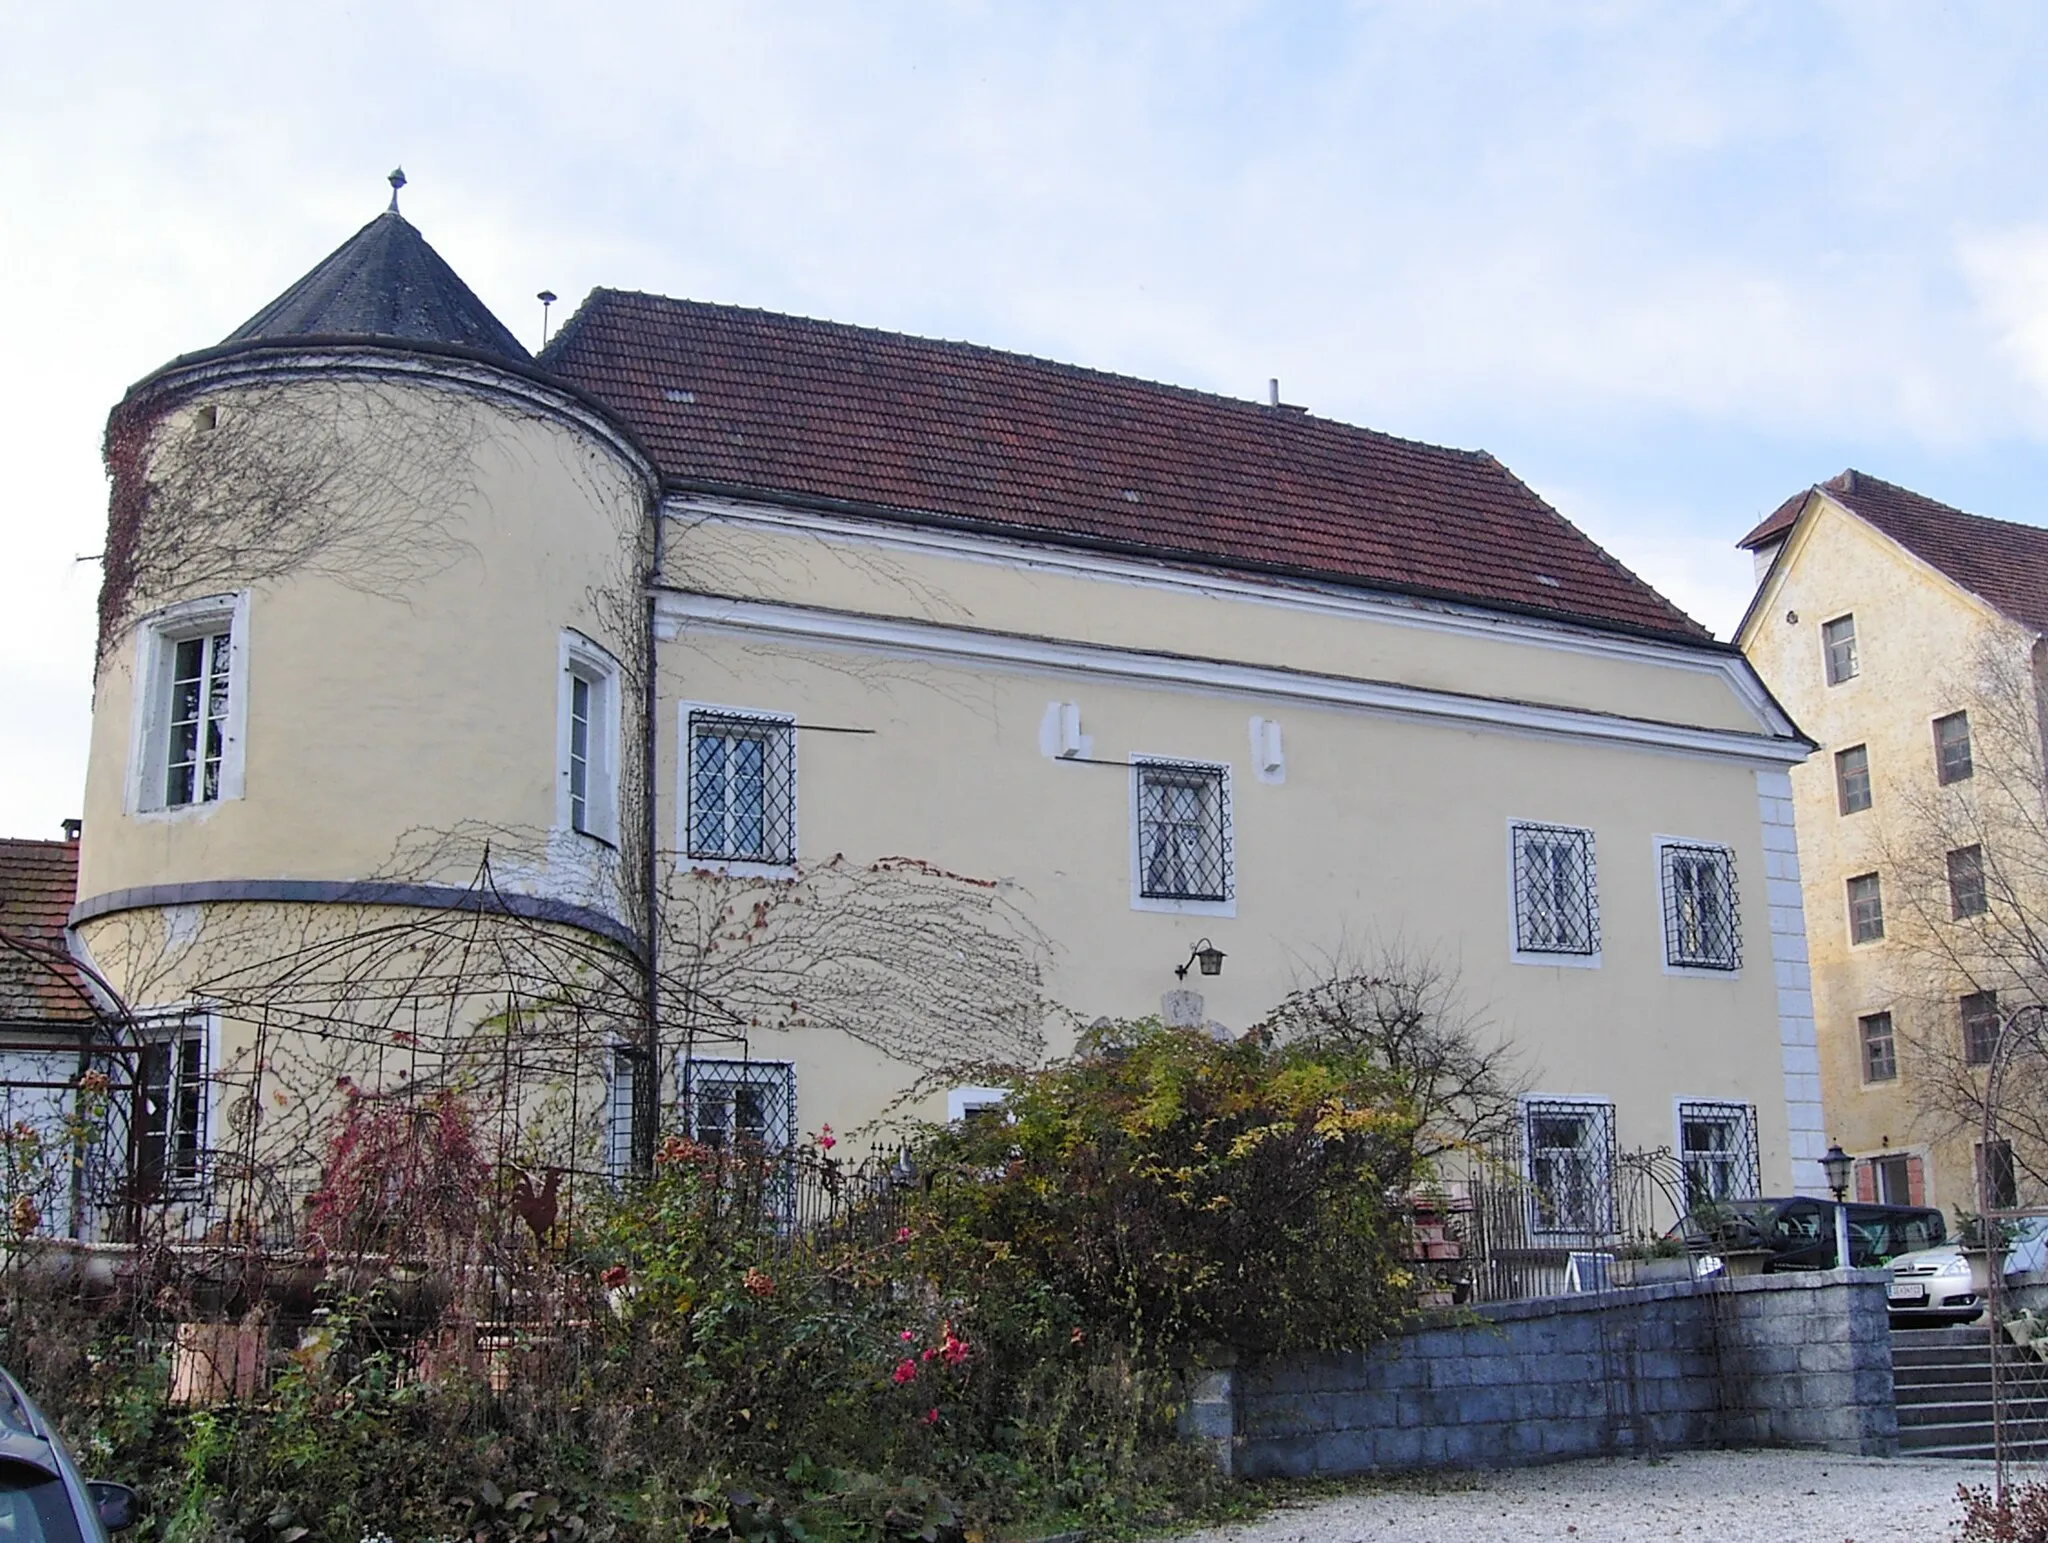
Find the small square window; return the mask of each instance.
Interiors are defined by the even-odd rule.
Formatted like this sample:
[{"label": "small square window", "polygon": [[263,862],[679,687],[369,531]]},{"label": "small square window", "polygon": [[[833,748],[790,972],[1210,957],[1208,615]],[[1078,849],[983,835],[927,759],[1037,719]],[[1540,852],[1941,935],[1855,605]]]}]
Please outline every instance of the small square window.
[{"label": "small square window", "polygon": [[1866,746],[1858,745],[1837,752],[1835,758],[1839,812],[1844,815],[1868,810],[1872,804],[1868,751]]},{"label": "small square window", "polygon": [[1892,1014],[1887,1011],[1860,1016],[1857,1021],[1862,1055],[1863,1074],[1865,1082],[1883,1082],[1895,1080],[1897,1076],[1896,1044]]},{"label": "small square window", "polygon": [[795,722],[787,717],[696,708],[685,713],[686,815],[686,852],[691,859],[742,861],[787,866],[796,860]]},{"label": "small square window", "polygon": [[1981,844],[1950,850],[1945,857],[1953,920],[1985,914],[1988,904]]},{"label": "small square window", "polygon": [[1958,1005],[1964,1063],[1971,1066],[1986,1065],[1993,1059],[1999,1030],[1999,1015],[1996,991],[1981,991],[1962,996]]},{"label": "small square window", "polygon": [[1739,920],[1732,851],[1727,847],[1671,842],[1662,846],[1661,857],[1666,964],[1676,967],[1733,971],[1741,965]]},{"label": "small square window", "polygon": [[1849,878],[1846,885],[1852,943],[1864,943],[1882,940],[1885,935],[1881,887],[1879,875],[1872,873]]},{"label": "small square window", "polygon": [[1755,1106],[1746,1103],[1686,1101],[1678,1106],[1681,1163],[1688,1211],[1728,1200],[1756,1198],[1761,1189]]},{"label": "small square window", "polygon": [[1513,864],[1516,948],[1519,953],[1588,957],[1598,953],[1600,944],[1593,833],[1587,829],[1520,822],[1511,825],[1511,860]]},{"label": "small square window", "polygon": [[686,1059],[681,1063],[682,1106],[690,1136],[710,1148],[756,1154],[787,1153],[796,1140],[796,1084],[793,1064],[774,1062]]},{"label": "small square window", "polygon": [[1956,712],[1934,720],[1934,729],[1938,782],[1947,785],[1971,778],[1974,772],[1971,732],[1967,712]]},{"label": "small square window", "polygon": [[1148,900],[1229,902],[1232,864],[1228,770],[1220,766],[1189,762],[1140,761],[1133,764],[1136,782],[1138,894]]},{"label": "small square window", "polygon": [[1827,683],[1832,686],[1848,681],[1860,674],[1856,632],[1853,615],[1845,615],[1824,623],[1822,629]]}]

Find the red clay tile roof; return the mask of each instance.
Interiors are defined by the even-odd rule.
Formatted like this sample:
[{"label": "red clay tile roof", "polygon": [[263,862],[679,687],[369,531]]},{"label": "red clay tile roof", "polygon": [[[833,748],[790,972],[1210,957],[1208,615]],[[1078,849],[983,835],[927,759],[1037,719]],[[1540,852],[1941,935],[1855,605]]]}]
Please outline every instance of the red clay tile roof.
[{"label": "red clay tile roof", "polygon": [[[2048,529],[1969,514],[1898,486],[1850,469],[1820,485],[1821,491],[2010,618],[2036,630],[2048,631]],[[1751,547],[1790,527],[1808,494],[1797,494],[1739,544]]]},{"label": "red clay tile roof", "polygon": [[72,1026],[90,1022],[94,1016],[81,995],[85,984],[65,957],[65,923],[77,893],[77,842],[0,838],[0,1024],[54,1023]]},{"label": "red clay tile roof", "polygon": [[1810,489],[1801,491],[1788,498],[1761,522],[1737,542],[1739,549],[1752,550],[1787,533],[1796,520],[1810,494]]},{"label": "red clay tile roof", "polygon": [[605,403],[643,441],[673,486],[841,502],[878,517],[934,519],[1018,536],[1434,596],[1699,643],[1711,635],[1600,548],[1488,455],[1423,445],[1308,415],[983,348],[751,310],[596,289],[540,358],[541,366]]}]

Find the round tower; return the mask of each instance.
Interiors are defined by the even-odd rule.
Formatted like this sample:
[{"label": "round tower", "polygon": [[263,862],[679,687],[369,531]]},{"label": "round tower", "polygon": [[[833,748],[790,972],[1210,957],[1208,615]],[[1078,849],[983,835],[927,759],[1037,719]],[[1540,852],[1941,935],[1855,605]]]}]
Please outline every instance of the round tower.
[{"label": "round tower", "polygon": [[133,1011],[166,1039],[149,1140],[166,1151],[276,1148],[287,1108],[310,1151],[315,1084],[367,1092],[461,1081],[457,1039],[562,1005],[599,978],[611,992],[645,966],[646,585],[656,479],[649,461],[603,408],[547,374],[400,212],[392,205],[219,345],[172,361],[132,388],[110,416],[105,446],[112,487],[75,935]]}]

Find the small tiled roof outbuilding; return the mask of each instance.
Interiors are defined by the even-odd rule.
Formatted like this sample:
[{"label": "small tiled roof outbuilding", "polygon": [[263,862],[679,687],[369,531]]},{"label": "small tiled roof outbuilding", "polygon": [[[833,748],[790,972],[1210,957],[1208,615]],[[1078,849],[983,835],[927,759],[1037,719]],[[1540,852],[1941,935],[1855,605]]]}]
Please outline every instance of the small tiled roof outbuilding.
[{"label": "small tiled roof outbuilding", "polygon": [[[2048,530],[1971,514],[1849,468],[1817,489],[2007,616],[2032,629],[2048,632]],[[1787,535],[1810,495],[1804,491],[1789,499],[1741,539],[1739,546],[1751,550]]]},{"label": "small tiled roof outbuilding", "polygon": [[76,898],[78,842],[67,840],[0,839],[0,1025],[82,1026],[95,1020],[82,975],[68,961],[65,930],[68,914]]},{"label": "small tiled roof outbuilding", "polygon": [[1712,646],[1710,634],[1563,518],[1490,455],[1420,444],[1310,415],[979,347],[752,310],[597,289],[539,358],[540,366],[605,404],[655,457],[666,481],[680,489],[813,501],[878,517],[931,521],[1027,539],[1420,595]]}]

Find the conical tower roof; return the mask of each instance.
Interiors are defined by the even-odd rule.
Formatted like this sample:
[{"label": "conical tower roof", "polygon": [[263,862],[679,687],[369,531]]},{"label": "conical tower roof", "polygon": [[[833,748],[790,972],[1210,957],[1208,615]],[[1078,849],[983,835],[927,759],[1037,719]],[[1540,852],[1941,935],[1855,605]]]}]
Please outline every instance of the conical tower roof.
[{"label": "conical tower roof", "polygon": [[299,337],[354,337],[459,345],[523,364],[532,362],[530,354],[412,225],[398,213],[395,206],[376,217],[307,274],[225,339],[224,343]]}]

